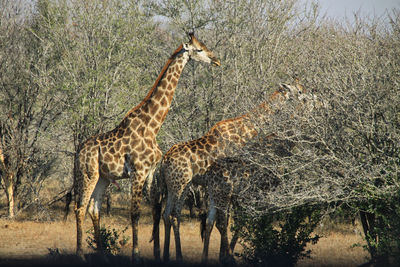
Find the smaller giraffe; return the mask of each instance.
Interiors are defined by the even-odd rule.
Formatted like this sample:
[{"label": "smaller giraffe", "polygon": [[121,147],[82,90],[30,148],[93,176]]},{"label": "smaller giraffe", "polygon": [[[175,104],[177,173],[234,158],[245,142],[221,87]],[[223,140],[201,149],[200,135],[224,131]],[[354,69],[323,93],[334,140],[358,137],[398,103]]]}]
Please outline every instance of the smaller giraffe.
[{"label": "smaller giraffe", "polygon": [[[300,100],[307,99],[304,95],[305,90],[303,86],[298,83],[294,85],[281,84],[280,88],[271,95],[267,101],[261,104],[249,114],[247,114],[234,118],[221,121],[216,124],[203,136],[198,139],[173,145],[164,156],[161,166],[160,173],[160,178],[165,185],[167,190],[167,202],[163,216],[165,227],[164,252],[163,257],[165,261],[169,260],[170,230],[173,227],[175,237],[176,257],[177,260],[182,260],[180,237],[179,231],[180,217],[183,204],[191,184],[195,184],[206,185],[206,181],[203,176],[209,169],[216,160],[224,158],[231,153],[231,148],[235,146],[243,146],[246,142],[254,137],[258,134],[256,127],[251,120],[251,115],[257,112],[260,117],[270,116],[286,102],[291,97],[295,97]],[[155,258],[159,259],[159,235],[158,225],[161,216],[158,214],[161,209],[159,201],[154,201],[153,206],[153,224],[154,254]],[[206,260],[207,256],[204,251],[203,258]]]},{"label": "smaller giraffe", "polygon": [[[209,205],[206,220],[202,221],[201,229],[204,241],[202,261],[207,261],[210,237],[214,222],[221,235],[220,252],[220,262],[229,262],[233,260],[233,253],[235,245],[238,239],[237,233],[234,234],[228,246],[228,233],[229,213],[230,205],[237,205],[236,196],[240,195],[240,190],[246,187],[252,182],[251,179],[261,170],[255,166],[248,160],[239,155],[235,155],[231,157],[220,158],[213,162],[203,177],[206,182],[207,193]],[[271,149],[278,155],[286,156],[290,155],[294,144],[288,141],[281,141],[274,138],[276,134],[270,134],[265,138],[261,138],[245,145],[261,147],[267,146]],[[264,169],[262,175],[266,178],[261,184],[257,182],[257,187],[263,192],[267,192],[279,185],[280,181],[274,173]],[[307,112],[311,112],[315,107],[319,107],[321,104],[313,94],[304,95],[304,91],[297,98],[301,105],[295,108],[301,108]],[[236,213],[235,216],[240,216]]]}]

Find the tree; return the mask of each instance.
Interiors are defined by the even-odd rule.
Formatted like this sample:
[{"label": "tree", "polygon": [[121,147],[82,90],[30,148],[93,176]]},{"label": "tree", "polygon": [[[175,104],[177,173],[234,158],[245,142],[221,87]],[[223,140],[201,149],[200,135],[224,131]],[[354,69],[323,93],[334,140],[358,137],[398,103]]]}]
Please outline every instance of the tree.
[{"label": "tree", "polygon": [[[396,90],[399,86],[399,14],[396,9],[386,18],[389,24],[377,18],[362,19],[355,13],[355,24],[326,20],[320,16],[318,5],[312,4],[302,11],[297,1],[204,1],[201,6],[198,1],[185,1],[186,5],[177,7],[170,1],[163,1],[158,7],[158,14],[164,16],[172,29],[193,28],[216,41],[222,63],[222,70],[208,82],[203,79],[188,86],[191,97],[201,89],[204,97],[194,105],[181,101],[167,127],[169,134],[167,142],[171,145],[179,141],[193,139],[203,134],[210,126],[204,121],[214,122],[244,113],[262,101],[263,93],[276,87],[278,83],[287,81],[296,74],[308,90],[315,94],[320,102],[312,112],[297,109],[298,104],[294,103],[269,120],[259,122],[260,134],[258,139],[240,152],[245,159],[249,159],[260,169],[251,186],[242,189],[238,196],[243,208],[256,217],[271,211],[278,212],[305,205],[325,203],[329,206],[363,203],[368,207],[391,206],[387,200],[398,193],[399,147],[399,96]],[[259,185],[269,176],[263,175],[271,172],[283,182],[272,192],[259,191]],[[381,228],[396,224],[392,222],[379,223]],[[263,141],[273,133],[275,141]],[[207,12],[198,12],[199,6]]]},{"label": "tree", "polygon": [[8,184],[26,197],[25,207],[33,199],[39,204],[43,198],[39,195],[44,179],[49,178],[57,169],[58,177],[65,177],[73,171],[70,163],[64,171],[61,166],[74,156],[74,152],[80,143],[91,135],[107,129],[116,123],[128,108],[137,103],[147,90],[162,63],[154,59],[168,51],[161,51],[158,44],[164,42],[166,37],[157,27],[141,10],[141,3],[122,0],[109,2],[101,1],[82,2],[78,1],[55,1],[40,0],[26,10],[23,16],[19,13],[23,5],[19,2],[3,1],[6,8],[1,17],[1,85],[1,138],[7,171],[11,174],[5,177],[13,177]]},{"label": "tree", "polygon": [[[58,51],[58,58],[54,60],[56,65],[53,78],[54,83],[57,87],[57,91],[63,99],[63,112],[52,128],[52,138],[57,141],[54,145],[59,153],[60,162],[67,162],[64,172],[64,176],[71,177],[73,168],[72,162],[76,160],[75,152],[80,144],[92,135],[108,130],[116,124],[131,106],[137,104],[144,95],[155,77],[162,63],[155,59],[168,52],[159,50],[160,44],[165,41],[166,36],[157,29],[157,25],[147,18],[146,14],[141,11],[141,1],[134,2],[125,0],[106,2],[108,1],[66,1],[56,2],[44,0],[37,2],[46,9],[38,14],[39,27],[34,30],[45,46],[51,47]],[[73,179],[68,179],[66,183],[72,191],[71,183]],[[60,15],[65,16],[67,20],[59,19]]]},{"label": "tree", "polygon": [[42,70],[48,67],[47,60],[50,55],[43,50],[37,38],[28,30],[31,25],[33,19],[30,7],[22,2],[16,1],[2,1],[1,6],[4,8],[0,18],[1,43],[0,52],[0,85],[0,106],[1,110],[0,140],[4,158],[2,172],[2,177],[5,184],[10,217],[14,217],[15,203],[22,209],[39,200],[39,192],[43,182],[48,175],[55,158],[44,146],[47,132],[51,124],[60,114],[59,105],[60,101],[53,92],[42,87],[42,83],[49,78]]},{"label": "tree", "polygon": [[[399,249],[396,239],[398,214],[397,200],[399,189],[399,113],[400,99],[396,89],[400,82],[398,58],[398,19],[392,19],[391,29],[386,28],[377,21],[361,22],[353,28],[346,28],[339,25],[326,24],[320,25],[318,29],[312,27],[298,35],[293,36],[293,42],[287,47],[285,60],[292,65],[296,63],[297,71],[301,76],[307,88],[315,93],[322,103],[311,112],[303,112],[295,103],[269,120],[260,122],[261,136],[256,142],[241,152],[244,158],[251,160],[253,165],[258,166],[259,171],[251,185],[244,188],[238,196],[243,209],[255,216],[262,216],[265,212],[288,210],[298,206],[322,203],[337,205],[345,203],[358,206],[360,210],[370,212],[363,215],[362,220],[367,227],[365,231],[369,250],[373,259],[387,264]],[[269,177],[263,174],[272,172],[281,182],[274,190],[267,193],[259,189],[263,181]],[[271,133],[275,134],[272,142],[262,142]]]}]

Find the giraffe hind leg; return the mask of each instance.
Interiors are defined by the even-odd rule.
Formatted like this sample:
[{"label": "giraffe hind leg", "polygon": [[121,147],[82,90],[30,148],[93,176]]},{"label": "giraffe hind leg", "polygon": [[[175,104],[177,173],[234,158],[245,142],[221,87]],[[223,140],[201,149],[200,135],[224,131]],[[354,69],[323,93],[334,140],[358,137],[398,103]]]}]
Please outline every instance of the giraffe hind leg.
[{"label": "giraffe hind leg", "polygon": [[[76,254],[84,261],[84,255],[82,245],[83,232],[82,231],[85,215],[90,199],[96,185],[98,178],[98,172],[96,177],[92,177],[91,180],[86,172],[82,174],[82,188],[75,190],[76,194],[75,211],[76,218],[77,234],[77,243]],[[86,180],[89,183],[85,183]]]},{"label": "giraffe hind leg", "polygon": [[233,257],[232,257],[229,245],[228,236],[228,229],[229,215],[228,210],[224,210],[218,209],[217,212],[216,228],[219,230],[221,238],[220,245],[220,250],[219,259],[221,263],[229,263],[229,265],[234,262]]},{"label": "giraffe hind leg", "polygon": [[130,176],[136,181],[132,181],[131,190],[131,210],[130,210],[132,229],[132,263],[140,263],[141,261],[138,245],[138,223],[140,216],[140,208],[143,194],[143,190],[144,184],[146,180],[151,172],[151,169],[142,169],[139,171],[136,167],[136,172]]},{"label": "giraffe hind leg", "polygon": [[93,225],[94,229],[94,233],[97,249],[98,252],[102,253],[104,248],[103,246],[103,242],[101,233],[100,222],[100,212],[103,199],[107,188],[110,183],[109,179],[101,178],[101,176],[96,185],[91,197],[89,204],[88,212],[92,220]]},{"label": "giraffe hind leg", "polygon": [[204,234],[203,252],[202,255],[202,263],[206,263],[208,260],[208,255],[209,247],[210,237],[216,217],[216,213],[217,211],[215,207],[214,203],[212,199],[210,199],[210,206],[207,215],[206,224]]},{"label": "giraffe hind leg", "polygon": [[176,256],[176,260],[178,261],[182,261],[183,259],[181,246],[180,235],[180,227],[181,215],[183,207],[191,186],[191,182],[184,187],[184,188],[180,196],[177,200],[172,210],[171,217],[170,215],[172,225],[174,232],[175,242]]},{"label": "giraffe hind leg", "polygon": [[157,192],[153,192],[151,195],[152,212],[153,222],[153,227],[151,240],[148,242],[153,242],[153,254],[156,261],[160,261],[160,239],[159,226],[161,217],[162,201],[162,197],[160,192],[159,191]]},{"label": "giraffe hind leg", "polygon": [[170,241],[171,221],[171,214],[173,206],[175,202],[171,192],[168,192],[167,201],[164,211],[163,216],[165,237],[164,239],[164,243],[163,260],[165,261],[169,261],[169,255]]}]

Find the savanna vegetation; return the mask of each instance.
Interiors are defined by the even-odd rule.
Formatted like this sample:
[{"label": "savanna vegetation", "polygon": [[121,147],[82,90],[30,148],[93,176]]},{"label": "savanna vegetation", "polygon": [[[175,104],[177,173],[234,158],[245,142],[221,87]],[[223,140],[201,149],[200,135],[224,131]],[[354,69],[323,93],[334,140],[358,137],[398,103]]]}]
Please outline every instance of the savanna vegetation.
[{"label": "savanna vegetation", "polygon": [[[91,135],[112,129],[130,108],[139,103],[151,87],[164,63],[175,47],[187,39],[186,33],[193,32],[221,59],[221,68],[209,68],[190,62],[180,80],[170,112],[158,136],[158,141],[164,153],[175,143],[200,137],[216,122],[248,112],[265,99],[283,82],[291,83],[297,77],[308,91],[316,96],[318,103],[312,110],[303,110],[294,103],[286,105],[280,112],[263,121],[257,120],[260,136],[238,152],[249,164],[230,168],[251,168],[253,180],[249,185],[238,189],[235,196],[235,215],[243,219],[235,220],[233,230],[237,229],[245,261],[268,264],[268,259],[277,259],[267,252],[266,244],[272,240],[281,248],[286,244],[299,244],[291,265],[300,257],[309,255],[304,250],[306,242],[318,240],[311,234],[321,216],[335,220],[342,216],[349,218],[359,214],[372,264],[399,265],[400,235],[400,93],[400,9],[388,10],[384,16],[366,18],[354,13],[351,19],[340,21],[324,18],[317,3],[294,0],[211,1],[203,0],[102,1],[48,0],[26,1],[0,0],[0,115],[1,181],[7,201],[3,206],[9,217],[17,217],[29,209],[29,220],[54,221],[53,203],[61,199],[72,186],[72,168],[77,146]],[[259,190],[272,173],[281,182],[271,190]],[[129,197],[129,180],[121,183],[122,196]],[[298,228],[286,230],[284,222],[294,221]],[[274,133],[274,143],[265,143],[265,137]],[[260,234],[255,235],[251,228],[260,224]],[[276,236],[296,238],[290,240],[276,241]],[[296,236],[299,230],[305,233],[302,237]]]}]

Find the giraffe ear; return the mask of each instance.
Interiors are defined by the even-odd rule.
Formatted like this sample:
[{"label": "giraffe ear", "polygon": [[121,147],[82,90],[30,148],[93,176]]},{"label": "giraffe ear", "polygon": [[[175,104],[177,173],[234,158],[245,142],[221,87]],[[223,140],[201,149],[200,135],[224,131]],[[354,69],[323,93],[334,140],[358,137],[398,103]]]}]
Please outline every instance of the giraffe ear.
[{"label": "giraffe ear", "polygon": [[280,88],[279,89],[281,92],[290,91],[290,89],[287,84],[283,83],[281,83],[279,84]]},{"label": "giraffe ear", "polygon": [[189,44],[187,43],[183,43],[183,47],[185,50],[189,50]]}]

